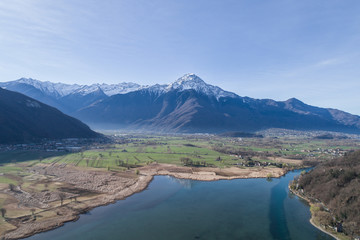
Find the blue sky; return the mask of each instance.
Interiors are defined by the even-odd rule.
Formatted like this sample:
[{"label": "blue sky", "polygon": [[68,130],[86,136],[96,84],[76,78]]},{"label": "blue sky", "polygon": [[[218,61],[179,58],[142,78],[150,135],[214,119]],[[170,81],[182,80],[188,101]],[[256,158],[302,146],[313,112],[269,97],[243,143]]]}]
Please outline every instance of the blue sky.
[{"label": "blue sky", "polygon": [[142,84],[167,83],[175,80],[186,73],[194,72],[207,82],[244,96],[282,100],[295,97],[311,105],[336,108],[360,115],[360,1],[356,0],[243,0],[172,0],[106,0],[102,1],[82,0],[0,0],[0,81],[14,80],[23,77],[30,77],[45,81],[86,84],[98,82],[112,83],[121,82],[136,82]]}]

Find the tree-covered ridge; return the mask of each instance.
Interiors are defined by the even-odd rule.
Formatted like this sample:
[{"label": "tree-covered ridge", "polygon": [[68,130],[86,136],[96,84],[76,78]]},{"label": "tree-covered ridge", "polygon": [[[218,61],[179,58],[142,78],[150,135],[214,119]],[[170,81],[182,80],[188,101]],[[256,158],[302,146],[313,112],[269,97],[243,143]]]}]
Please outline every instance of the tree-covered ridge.
[{"label": "tree-covered ridge", "polygon": [[82,138],[93,138],[100,137],[100,135],[92,130],[86,125],[80,121],[74,118],[64,114],[58,110],[25,95],[0,88],[0,144],[7,144],[31,142],[36,142],[42,139]]},{"label": "tree-covered ridge", "polygon": [[294,186],[307,197],[316,201],[319,201],[326,206],[320,206],[317,213],[318,220],[324,225],[336,226],[340,223],[342,224],[344,233],[350,235],[360,235],[360,151],[352,152],[341,158],[325,162],[319,165],[311,171],[299,177]]}]

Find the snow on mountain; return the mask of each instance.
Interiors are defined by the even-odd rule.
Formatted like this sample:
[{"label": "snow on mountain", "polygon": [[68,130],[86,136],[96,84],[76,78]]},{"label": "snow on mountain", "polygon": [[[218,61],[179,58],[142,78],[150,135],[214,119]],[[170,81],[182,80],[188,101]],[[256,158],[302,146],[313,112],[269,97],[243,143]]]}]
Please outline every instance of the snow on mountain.
[{"label": "snow on mountain", "polygon": [[147,91],[157,95],[159,95],[165,92],[166,92],[166,90],[168,86],[168,84],[156,84],[154,85],[150,85],[152,86],[146,85],[148,86],[144,86],[139,90]]},{"label": "snow on mountain", "polygon": [[113,84],[104,84],[106,83],[98,84],[93,84],[89,86],[87,85],[82,85],[72,93],[77,93],[82,95],[86,95],[93,92],[98,91],[96,90],[101,89],[106,95],[111,96],[117,94],[123,94],[134,91],[139,90],[142,86],[138,84],[129,82],[130,83],[125,83]]},{"label": "snow on mountain", "polygon": [[102,83],[104,84],[81,85],[75,84],[53,83],[48,81],[44,82],[30,78],[21,78],[21,79],[9,82],[4,83],[0,83],[0,86],[5,88],[12,85],[13,86],[17,84],[27,84],[32,86],[38,89],[44,93],[53,97],[58,98],[66,96],[70,94],[76,94],[85,95],[99,90],[99,87],[106,95],[111,96],[117,94],[124,94],[130,92],[135,91],[144,86],[138,84],[129,82],[129,83],[108,84]]},{"label": "snow on mountain", "polygon": [[216,86],[205,83],[201,78],[194,74],[190,73],[185,75],[174,82],[169,84],[162,84],[164,85],[157,84],[149,86],[143,86],[136,83],[128,82],[113,84],[98,83],[90,85],[67,84],[61,83],[53,83],[48,81],[44,82],[29,78],[22,78],[18,80],[4,83],[0,83],[0,87],[13,86],[17,84],[28,84],[40,90],[46,94],[56,98],[60,98],[72,94],[79,94],[84,96],[91,93],[101,90],[107,95],[110,96],[118,94],[123,94],[139,90],[148,91],[157,95],[173,90],[182,91],[190,89],[200,92],[209,96],[212,96],[218,99],[222,97],[237,97],[236,94],[226,91]]},{"label": "snow on mountain", "polygon": [[103,91],[106,95],[111,96],[117,94],[123,94],[134,91],[139,90],[142,86],[136,83],[128,82],[123,82],[123,83],[107,85],[109,84],[98,84],[98,85]]},{"label": "snow on mountain", "polygon": [[216,86],[211,85],[204,82],[201,78],[196,75],[192,73],[189,73],[180,78],[176,81],[168,85],[166,89],[168,91],[175,89],[179,91],[183,91],[188,89],[192,89],[198,92],[204,93],[205,94],[209,96],[213,96],[217,98],[218,99],[222,97],[233,97],[233,98],[237,97],[237,95],[233,93],[225,91],[222,89]]},{"label": "snow on mountain", "polygon": [[15,84],[13,83],[21,83],[30,85],[40,90],[48,95],[50,95],[56,97],[60,97],[65,96],[71,93],[80,87],[81,87],[81,85],[75,84],[71,85],[69,84],[57,83],[53,83],[48,81],[44,82],[30,78],[22,78],[20,79],[9,83]]},{"label": "snow on mountain", "polygon": [[174,82],[169,84],[161,85],[158,84],[144,87],[141,89],[146,90],[159,95],[163,93],[168,92],[173,90],[182,91],[191,89],[204,94],[215,97],[217,99],[224,97],[230,97],[235,98],[239,96],[231,92],[225,91],[219,87],[211,85],[206,83],[199,77],[193,73],[189,73],[180,78]]}]

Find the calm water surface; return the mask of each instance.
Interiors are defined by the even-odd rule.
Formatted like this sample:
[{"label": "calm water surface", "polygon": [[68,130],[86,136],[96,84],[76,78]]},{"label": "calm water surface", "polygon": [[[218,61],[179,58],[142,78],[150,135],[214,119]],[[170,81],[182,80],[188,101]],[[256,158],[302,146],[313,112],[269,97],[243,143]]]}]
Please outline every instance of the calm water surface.
[{"label": "calm water surface", "polygon": [[244,179],[207,182],[187,180],[181,180],[164,176],[156,176],[149,186],[147,190],[129,197],[114,204],[94,209],[89,213],[81,216],[77,222],[66,223],[63,227],[27,238],[33,240],[65,240],[74,239],[78,240],[101,239],[186,239],[244,239],[248,240],[255,239],[286,239],[327,240],[333,238],[321,232],[309,223],[310,216],[309,207],[306,203],[290,193],[287,188],[288,184],[301,171],[294,171],[279,179],[274,179],[270,182],[264,179]]}]

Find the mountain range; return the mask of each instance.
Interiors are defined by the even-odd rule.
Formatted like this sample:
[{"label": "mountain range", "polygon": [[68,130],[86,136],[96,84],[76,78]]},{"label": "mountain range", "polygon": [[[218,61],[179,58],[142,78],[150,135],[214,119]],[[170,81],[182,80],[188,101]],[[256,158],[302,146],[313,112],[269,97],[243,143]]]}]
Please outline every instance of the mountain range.
[{"label": "mountain range", "polygon": [[134,83],[104,84],[83,85],[42,82],[37,80],[24,78],[14,81],[0,83],[0,87],[19,92],[57,108],[66,113],[81,120],[95,128],[114,129],[149,130],[167,132],[198,132],[255,131],[270,128],[280,128],[302,130],[322,130],[355,133],[360,133],[360,117],[335,109],[321,108],[308,105],[295,98],[284,101],[276,101],[269,99],[256,99],[248,97],[241,97],[234,93],[224,90],[219,87],[208,84],[195,74],[188,74],[169,84],[145,86]]},{"label": "mountain range", "polygon": [[34,142],[44,139],[83,138],[90,138],[99,137],[99,134],[93,131],[86,125],[80,121],[64,114],[58,110],[22,94],[0,88],[0,144]]}]

